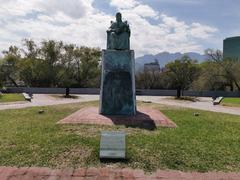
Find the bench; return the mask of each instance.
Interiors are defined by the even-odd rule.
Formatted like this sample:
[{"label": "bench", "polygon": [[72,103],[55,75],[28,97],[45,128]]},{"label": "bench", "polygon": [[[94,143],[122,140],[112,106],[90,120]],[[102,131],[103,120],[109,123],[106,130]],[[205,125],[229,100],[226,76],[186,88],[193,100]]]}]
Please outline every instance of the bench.
[{"label": "bench", "polygon": [[218,97],[214,100],[213,101],[213,105],[217,105],[220,104],[223,99],[223,97]]},{"label": "bench", "polygon": [[29,94],[26,93],[22,93],[25,99],[26,100],[31,102],[31,98],[32,99],[29,95]]}]

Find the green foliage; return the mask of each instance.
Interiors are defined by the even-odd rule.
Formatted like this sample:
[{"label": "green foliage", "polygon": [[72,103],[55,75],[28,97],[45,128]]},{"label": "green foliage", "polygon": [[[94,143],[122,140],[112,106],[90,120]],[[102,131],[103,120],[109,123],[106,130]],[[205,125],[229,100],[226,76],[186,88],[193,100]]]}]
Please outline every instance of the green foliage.
[{"label": "green foliage", "polygon": [[200,64],[200,71],[199,75],[194,81],[192,85],[194,90],[223,90],[224,88],[224,86],[222,85],[226,84],[226,82],[224,78],[220,75],[221,71],[216,63],[211,61],[207,61]]},{"label": "green foliage", "polygon": [[3,62],[0,66],[0,76],[1,74],[0,84],[10,84],[6,81],[10,81],[12,85],[18,86],[18,84],[22,82],[24,85],[34,87],[99,87],[100,66],[99,68],[100,50],[96,48],[81,47],[71,44],[66,44],[60,41],[48,40],[42,41],[40,45],[36,45],[34,41],[25,39],[23,42],[23,46],[21,51],[23,56],[19,55],[21,54],[18,48],[14,46],[10,46],[9,51],[4,52],[5,55],[3,59]]},{"label": "green foliage", "polygon": [[162,84],[162,74],[160,72],[154,71],[145,70],[145,71],[138,73],[136,77],[136,87],[142,89],[159,89],[164,88]]},{"label": "green foliage", "polygon": [[1,61],[0,66],[0,71],[1,79],[0,77],[2,83],[0,84],[6,83],[10,83],[14,85],[14,86],[18,86],[18,85],[17,81],[19,77],[18,70],[18,62],[20,61],[21,57],[19,49],[15,46],[10,46],[8,51],[3,51],[4,57]]},{"label": "green foliage", "polygon": [[222,52],[219,50],[206,49],[206,54],[209,58],[209,64],[212,66],[206,68],[202,73],[210,77],[212,79],[205,79],[207,80],[211,80],[212,85],[211,89],[224,90],[229,90],[233,91],[236,90],[240,91],[240,59],[228,58],[224,58]]},{"label": "green foliage", "polygon": [[187,56],[183,56],[182,58],[173,62],[168,63],[166,66],[167,71],[166,73],[168,77],[168,82],[169,82],[171,87],[178,90],[178,97],[180,97],[180,91],[190,88],[191,85],[194,80],[197,76],[199,71],[199,66],[195,61],[191,59]]},{"label": "green foliage", "polygon": [[[0,111],[0,165],[5,166],[16,166],[25,167],[34,166],[58,168],[72,168],[95,166],[95,167],[108,166],[139,168],[148,171],[154,171],[157,169],[171,169],[189,171],[198,171],[202,172],[211,171],[240,171],[240,133],[239,129],[240,123],[240,116],[231,115],[198,110],[200,116],[193,115],[196,110],[168,107],[164,106],[154,105],[154,107],[160,110],[178,125],[177,129],[159,128],[153,131],[136,128],[127,128],[123,126],[107,126],[85,125],[62,125],[56,124],[59,120],[76,111],[83,107],[97,105],[97,102],[86,103],[41,107],[45,112],[42,114],[38,114],[39,107],[35,107],[23,109]],[[126,131],[127,135],[127,154],[128,160],[124,162],[112,163],[101,163],[99,159],[99,148],[100,132],[106,130]]]},{"label": "green foliage", "polygon": [[153,89],[174,89],[183,90],[191,88],[192,86],[193,81],[198,77],[200,70],[199,64],[197,64],[197,61],[191,59],[187,56],[183,56],[182,58],[169,63],[165,66],[164,70],[162,71],[147,70],[136,75],[136,84],[138,88]]}]

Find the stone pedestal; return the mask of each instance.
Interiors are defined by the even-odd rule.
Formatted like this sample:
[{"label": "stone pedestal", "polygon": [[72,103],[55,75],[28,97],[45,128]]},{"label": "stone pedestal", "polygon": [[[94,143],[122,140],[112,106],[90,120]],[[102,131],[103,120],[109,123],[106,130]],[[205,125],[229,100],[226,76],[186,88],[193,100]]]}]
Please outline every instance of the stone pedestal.
[{"label": "stone pedestal", "polygon": [[134,51],[130,50],[102,50],[102,72],[101,81],[100,104],[100,114],[107,115],[127,115],[131,116],[136,114],[136,106],[135,83],[135,68],[134,55]]}]

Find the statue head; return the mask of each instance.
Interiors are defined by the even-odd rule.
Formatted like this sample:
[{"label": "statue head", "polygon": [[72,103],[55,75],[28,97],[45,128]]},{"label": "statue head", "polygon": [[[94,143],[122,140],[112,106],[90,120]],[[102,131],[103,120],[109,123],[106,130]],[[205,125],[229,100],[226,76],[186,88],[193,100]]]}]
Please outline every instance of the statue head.
[{"label": "statue head", "polygon": [[117,13],[116,14],[116,21],[118,22],[122,22],[122,16],[120,12],[119,12]]}]

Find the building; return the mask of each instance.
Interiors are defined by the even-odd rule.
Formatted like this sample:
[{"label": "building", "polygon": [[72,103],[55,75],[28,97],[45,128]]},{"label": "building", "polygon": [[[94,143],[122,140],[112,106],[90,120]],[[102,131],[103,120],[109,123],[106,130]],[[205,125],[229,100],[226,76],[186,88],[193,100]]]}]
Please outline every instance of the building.
[{"label": "building", "polygon": [[144,71],[159,72],[160,72],[160,66],[158,60],[155,60],[155,62],[148,63],[144,64]]},{"label": "building", "polygon": [[223,48],[223,54],[224,58],[236,58],[240,59],[240,36],[235,36],[237,37],[233,37],[227,38],[225,39],[223,45],[224,43]]}]

